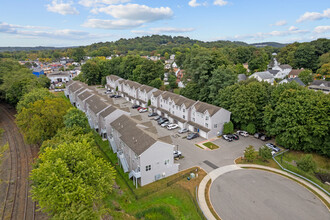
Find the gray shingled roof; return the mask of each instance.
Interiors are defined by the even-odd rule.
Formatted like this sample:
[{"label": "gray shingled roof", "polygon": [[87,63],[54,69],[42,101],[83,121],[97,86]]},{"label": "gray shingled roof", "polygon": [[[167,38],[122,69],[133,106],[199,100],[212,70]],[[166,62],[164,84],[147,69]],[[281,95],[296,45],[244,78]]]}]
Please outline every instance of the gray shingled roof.
[{"label": "gray shingled roof", "polygon": [[109,75],[108,77],[113,81],[115,81],[119,79],[122,79],[118,76],[114,75]]},{"label": "gray shingled roof", "polygon": [[154,97],[158,97],[159,95],[163,93],[164,92],[160,90],[156,90],[156,91],[152,93]]},{"label": "gray shingled roof", "polygon": [[76,81],[74,82],[76,83],[72,83],[69,87],[69,91],[72,93],[83,87],[84,87],[84,86]]},{"label": "gray shingled roof", "polygon": [[147,85],[143,85],[140,87],[139,88],[140,91],[144,91],[144,89],[147,93],[153,89],[155,88],[152,87]]},{"label": "gray shingled roof", "polygon": [[243,81],[247,79],[247,76],[244,74],[238,74],[238,79],[239,83],[241,81]]},{"label": "gray shingled roof", "polygon": [[293,78],[287,79],[288,82],[290,82],[294,81],[301,85],[301,86],[305,86],[305,85],[301,80],[299,77],[297,77]]},{"label": "gray shingled roof", "polygon": [[297,76],[305,69],[292,69],[288,75],[291,76]]},{"label": "gray shingled roof", "polygon": [[112,112],[116,111],[116,108],[112,106],[109,106],[108,108],[100,113],[100,116],[104,118],[111,114]]},{"label": "gray shingled roof", "polygon": [[131,119],[127,116],[123,115],[111,123],[111,126],[117,131],[118,131],[121,135],[120,139],[134,152],[138,155],[140,155],[156,142],[156,140],[136,126],[137,124]]},{"label": "gray shingled roof", "polygon": [[82,101],[86,99],[87,98],[92,95],[92,93],[88,91],[86,91],[84,92],[77,97]]},{"label": "gray shingled roof", "polygon": [[292,68],[290,65],[286,64],[283,64],[278,66],[282,69],[287,69]]},{"label": "gray shingled roof", "polygon": [[136,89],[140,87],[141,85],[141,84],[130,80],[126,80],[125,83],[126,85],[127,83],[130,87],[134,87]]},{"label": "gray shingled roof", "polygon": [[278,70],[268,70],[268,72],[272,74],[274,76],[280,71]]},{"label": "gray shingled roof", "polygon": [[326,87],[330,87],[330,81],[320,80],[315,80],[310,84],[312,85],[321,86],[322,84]]},{"label": "gray shingled roof", "polygon": [[248,77],[251,78],[257,76],[258,76],[262,79],[264,80],[269,79],[275,78],[274,77],[271,73],[267,71],[262,71],[264,72],[256,72],[254,73],[250,76]]},{"label": "gray shingled roof", "polygon": [[197,112],[203,113],[207,110],[209,112],[210,116],[212,116],[221,109],[220,107],[206,103],[199,101],[198,100],[194,106]]},{"label": "gray shingled roof", "polygon": [[107,107],[109,106],[99,98],[99,97],[95,95],[93,96],[87,100],[86,99],[86,104],[87,102],[88,106],[93,113],[96,114],[103,110]]}]

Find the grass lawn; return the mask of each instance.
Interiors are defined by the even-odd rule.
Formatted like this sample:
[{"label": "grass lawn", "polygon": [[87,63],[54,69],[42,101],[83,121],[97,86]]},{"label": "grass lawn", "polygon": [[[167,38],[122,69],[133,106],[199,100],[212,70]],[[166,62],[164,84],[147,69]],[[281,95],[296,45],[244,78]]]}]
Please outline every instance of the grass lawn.
[{"label": "grass lawn", "polygon": [[[117,168],[118,172],[116,178],[116,184],[113,193],[109,195],[106,201],[106,205],[109,210],[111,216],[115,219],[153,219],[157,220],[168,219],[204,219],[198,208],[195,191],[199,183],[206,174],[203,170],[198,169],[198,177],[190,180],[181,176],[191,170],[184,171],[166,178],[136,189],[132,180],[128,180],[128,174],[123,172],[116,164],[118,159],[109,147],[108,141],[102,141],[101,137],[95,133],[95,139],[105,159],[110,160]],[[179,180],[168,187],[167,183],[175,179]],[[196,171],[193,167],[192,171]],[[133,195],[137,195],[138,199]]]},{"label": "grass lawn", "polygon": [[202,144],[212,150],[217,149],[220,147],[215,144],[211,142],[207,142]]},{"label": "grass lawn", "polygon": [[256,164],[270,167],[278,169],[281,169],[275,161],[271,159],[270,160],[266,160],[266,161],[259,157],[258,152],[256,152],[256,159],[252,160],[254,161],[249,161],[245,159],[242,157],[236,159],[235,162],[235,163],[240,164]]},{"label": "grass lawn", "polygon": [[[307,178],[318,184],[329,192],[330,192],[330,186],[326,184],[325,184],[316,177],[314,173],[308,173],[303,171],[296,166],[296,162],[306,155],[308,154],[303,152],[297,151],[288,151],[283,154],[282,163],[281,160],[281,155],[277,156],[276,159],[283,167]],[[324,173],[328,173],[329,176],[330,174],[330,159],[316,154],[311,154],[317,166],[317,170],[316,172]]]}]

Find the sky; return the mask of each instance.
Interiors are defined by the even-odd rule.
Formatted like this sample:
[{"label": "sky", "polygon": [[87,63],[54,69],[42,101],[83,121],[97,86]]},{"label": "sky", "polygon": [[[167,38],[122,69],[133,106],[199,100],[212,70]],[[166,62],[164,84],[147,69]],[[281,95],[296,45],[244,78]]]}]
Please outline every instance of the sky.
[{"label": "sky", "polygon": [[228,40],[252,43],[273,41],[283,43],[312,41],[318,38],[330,38],[330,0],[194,0],[65,0],[0,0],[0,47],[9,46],[74,46],[87,45],[99,42],[113,41],[123,38],[132,38],[155,34],[161,34],[175,36],[184,36],[203,41]]}]

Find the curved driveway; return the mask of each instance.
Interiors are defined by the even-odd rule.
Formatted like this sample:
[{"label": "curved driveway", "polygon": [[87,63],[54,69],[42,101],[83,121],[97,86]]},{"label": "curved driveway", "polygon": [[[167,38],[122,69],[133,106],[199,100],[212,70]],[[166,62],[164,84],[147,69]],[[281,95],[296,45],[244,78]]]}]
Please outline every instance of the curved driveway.
[{"label": "curved driveway", "polygon": [[250,219],[258,220],[259,219],[275,220],[280,219],[319,220],[330,219],[330,214],[328,210],[321,201],[315,195],[305,188],[293,181],[284,177],[267,171],[251,169],[242,169],[223,174],[221,178],[217,178],[212,184],[210,191],[210,197],[214,208],[223,220]]}]

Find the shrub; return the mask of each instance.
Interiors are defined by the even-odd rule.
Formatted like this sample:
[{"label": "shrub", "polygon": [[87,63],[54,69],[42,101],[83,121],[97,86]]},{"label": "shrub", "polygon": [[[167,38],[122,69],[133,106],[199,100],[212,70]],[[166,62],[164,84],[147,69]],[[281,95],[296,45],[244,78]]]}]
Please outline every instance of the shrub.
[{"label": "shrub", "polygon": [[272,158],[272,154],[270,153],[273,151],[269,148],[265,146],[264,146],[260,148],[259,151],[259,156],[261,156],[263,160],[268,160]]},{"label": "shrub", "polygon": [[255,125],[253,123],[249,123],[246,128],[246,131],[250,134],[254,134],[256,131]]},{"label": "shrub", "polygon": [[297,167],[302,170],[306,172],[315,172],[316,170],[316,164],[311,154],[308,154],[302,158],[298,161],[297,162]]},{"label": "shrub", "polygon": [[255,155],[255,150],[253,146],[251,145],[245,149],[244,154],[244,158],[248,160],[248,161],[252,161],[254,160],[256,156]]},{"label": "shrub", "polygon": [[233,132],[234,130],[234,126],[232,122],[230,121],[226,123],[224,123],[223,133],[225,134],[229,134]]}]

